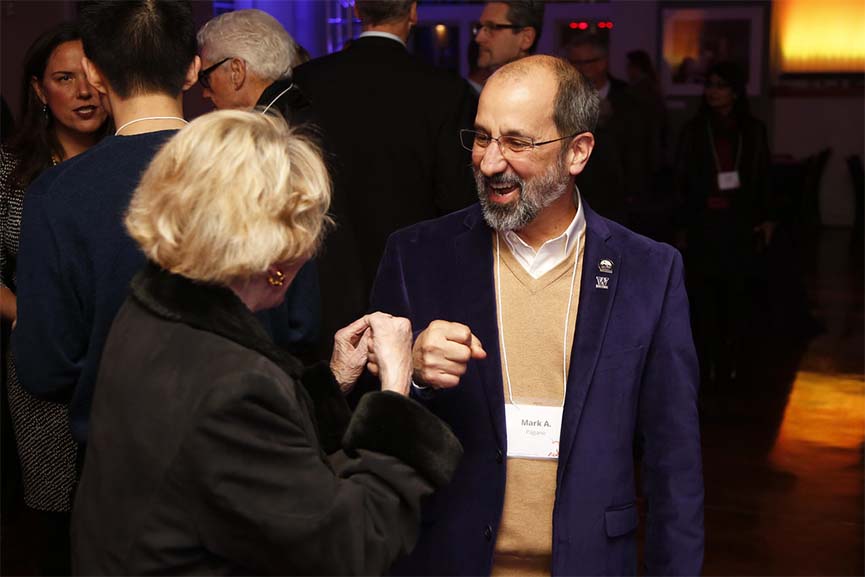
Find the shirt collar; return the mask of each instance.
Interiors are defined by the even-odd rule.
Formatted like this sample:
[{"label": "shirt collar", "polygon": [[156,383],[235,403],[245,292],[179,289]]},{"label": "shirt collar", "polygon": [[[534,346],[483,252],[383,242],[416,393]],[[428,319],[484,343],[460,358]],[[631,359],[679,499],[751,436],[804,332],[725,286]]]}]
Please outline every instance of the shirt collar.
[{"label": "shirt collar", "polygon": [[[548,240],[536,251],[530,246],[513,231],[507,231],[502,235],[514,255],[525,265],[531,268],[531,264],[537,256],[554,251],[558,257],[551,257],[560,262],[571,254],[586,226],[585,216],[578,188],[575,192],[575,202],[577,206],[577,211],[575,216],[563,233],[556,237]],[[561,251],[556,250],[556,245],[563,246]]]},{"label": "shirt collar", "polygon": [[404,41],[399,37],[393,34],[385,32],[377,31],[366,31],[361,34],[358,38],[371,37],[375,37],[388,38],[398,42],[405,47],[406,45]]}]

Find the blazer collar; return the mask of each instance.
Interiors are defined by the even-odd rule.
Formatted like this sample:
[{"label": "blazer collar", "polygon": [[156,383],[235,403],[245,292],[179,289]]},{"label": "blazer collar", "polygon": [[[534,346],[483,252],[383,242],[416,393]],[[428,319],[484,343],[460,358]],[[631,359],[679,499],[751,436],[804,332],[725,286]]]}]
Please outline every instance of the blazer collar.
[{"label": "blazer collar", "polygon": [[565,407],[560,437],[560,448],[557,478],[560,484],[567,469],[579,424],[606,334],[608,323],[622,273],[623,255],[614,243],[614,237],[607,222],[585,204],[584,208],[587,226],[578,311],[568,377],[568,387],[565,400]]},{"label": "blazer collar", "polygon": [[218,285],[196,282],[182,276],[173,274],[150,262],[131,281],[131,297],[143,307],[160,318],[185,324],[197,329],[218,335],[263,355],[282,368],[286,373],[294,378],[299,377],[303,369],[299,361],[275,345],[253,314],[237,296],[229,289]]}]

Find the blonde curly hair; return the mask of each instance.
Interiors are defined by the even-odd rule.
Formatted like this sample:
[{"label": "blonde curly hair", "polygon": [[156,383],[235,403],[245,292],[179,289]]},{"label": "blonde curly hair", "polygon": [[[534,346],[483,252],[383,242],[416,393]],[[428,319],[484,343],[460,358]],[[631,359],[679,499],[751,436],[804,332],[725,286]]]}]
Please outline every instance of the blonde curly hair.
[{"label": "blonde curly hair", "polygon": [[238,110],[224,110],[203,115],[178,132],[157,154],[144,174],[131,201],[125,220],[126,229],[149,259],[168,271],[195,280],[222,284],[263,273],[272,264],[309,258],[316,252],[331,221],[327,215],[331,196],[331,182],[317,146],[291,128],[280,117]]}]

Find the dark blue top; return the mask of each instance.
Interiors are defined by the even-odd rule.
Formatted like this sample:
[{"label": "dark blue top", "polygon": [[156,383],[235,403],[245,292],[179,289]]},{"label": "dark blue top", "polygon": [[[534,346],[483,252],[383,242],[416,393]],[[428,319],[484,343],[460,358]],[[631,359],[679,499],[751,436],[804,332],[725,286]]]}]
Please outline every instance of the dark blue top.
[{"label": "dark blue top", "polygon": [[[126,298],[130,280],[145,262],[145,258],[123,227],[124,213],[142,174],[159,148],[176,131],[160,131],[132,136],[111,136],[84,153],[44,173],[26,192],[17,273],[18,320],[12,341],[18,375],[22,386],[37,397],[70,401],[71,434],[79,442],[86,443],[90,407],[102,350],[116,312]],[[298,274],[291,296],[304,302],[285,305],[271,314],[265,325],[283,346],[288,338],[300,341],[317,338],[319,316],[317,274]],[[304,282],[313,284],[308,291],[296,284]]]}]

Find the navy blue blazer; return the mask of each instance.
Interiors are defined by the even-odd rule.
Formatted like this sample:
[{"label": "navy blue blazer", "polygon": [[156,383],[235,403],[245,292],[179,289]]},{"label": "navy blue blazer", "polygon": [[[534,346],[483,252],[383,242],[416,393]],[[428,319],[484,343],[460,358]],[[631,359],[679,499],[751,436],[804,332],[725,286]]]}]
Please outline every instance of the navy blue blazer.
[{"label": "navy blue blazer", "polygon": [[[703,556],[703,489],[699,424],[697,408],[698,368],[690,328],[681,256],[672,247],[649,240],[601,217],[584,205],[587,226],[580,296],[562,425],[553,522],[553,575],[620,575],[636,573],[638,512],[636,506],[635,453],[641,453],[641,474],[647,514],[645,557],[648,575],[699,575]],[[372,307],[409,318],[417,334],[436,318],[466,324],[481,341],[489,356],[483,361],[471,361],[458,387],[425,395],[424,404],[449,424],[464,446],[464,457],[451,484],[436,493],[426,505],[419,542],[413,553],[393,567],[393,574],[489,575],[503,505],[507,446],[493,271],[492,232],[484,221],[479,205],[401,230],[389,238],[372,295]],[[600,260],[612,261],[612,272],[601,271]]]}]

